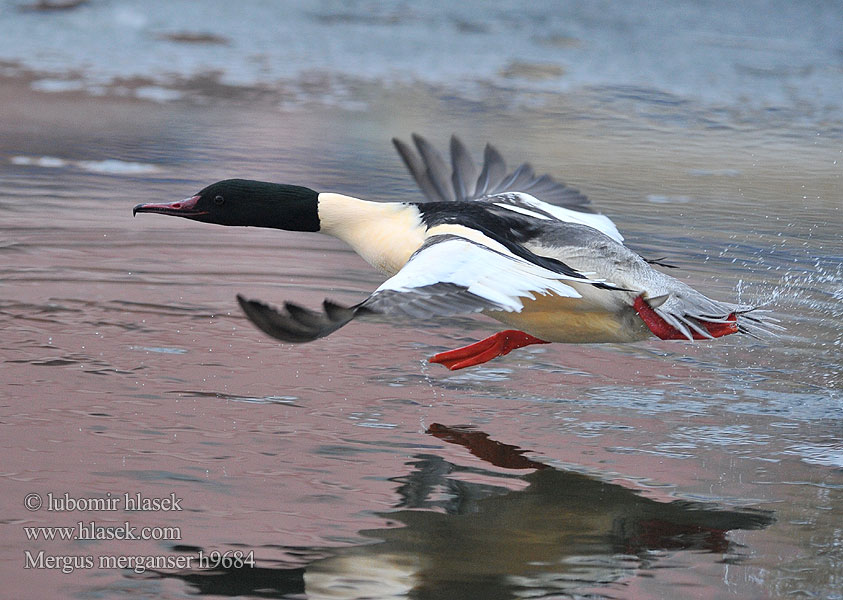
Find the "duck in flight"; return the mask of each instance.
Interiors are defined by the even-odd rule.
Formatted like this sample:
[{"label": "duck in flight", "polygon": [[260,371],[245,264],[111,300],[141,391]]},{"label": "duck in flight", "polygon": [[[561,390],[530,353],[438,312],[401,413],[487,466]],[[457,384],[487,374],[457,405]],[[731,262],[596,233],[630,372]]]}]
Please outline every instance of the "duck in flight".
[{"label": "duck in flight", "polygon": [[755,307],[713,300],[660,270],[623,244],[623,238],[610,218],[595,212],[587,198],[578,191],[545,175],[538,178],[527,163],[510,172],[497,149],[487,144],[479,171],[460,139],[451,137],[449,162],[422,136],[413,135],[414,148],[395,138],[394,145],[425,196],[423,201],[381,203],[297,186],[238,179],[222,180],[181,201],[165,204],[138,204],[132,213],[157,213],[222,225],[263,227],[329,234],[342,240],[389,278],[361,303],[345,307],[326,299],[320,312],[287,301],[281,310],[238,295],[238,302],[249,319],[266,334],[288,343],[306,343],[328,335],[356,318],[375,313],[420,319],[480,312],[512,328],[465,347],[437,354],[429,360],[453,370],[480,364],[526,345],[552,343],[633,342],[649,338],[703,340],[740,332],[752,335],[775,328],[771,318],[753,312]]}]

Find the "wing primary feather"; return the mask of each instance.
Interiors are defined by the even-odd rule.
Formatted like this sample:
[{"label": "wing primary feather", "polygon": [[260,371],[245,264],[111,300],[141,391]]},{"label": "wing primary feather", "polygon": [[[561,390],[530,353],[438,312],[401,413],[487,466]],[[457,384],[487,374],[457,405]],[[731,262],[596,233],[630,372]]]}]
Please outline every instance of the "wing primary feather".
[{"label": "wing primary feather", "polygon": [[304,330],[322,326],[322,315],[311,310],[290,302],[285,302],[283,306],[293,321],[302,325]]},{"label": "wing primary feather", "polygon": [[326,336],[340,328],[362,313],[360,305],[345,307],[328,300],[323,302],[323,314],[289,302],[284,303],[284,313],[260,301],[250,300],[238,295],[237,300],[247,317],[261,330],[272,337],[290,343],[306,343]]},{"label": "wing primary feather", "polygon": [[442,201],[443,199],[436,188],[431,181],[427,171],[427,167],[422,159],[406,144],[397,138],[393,138],[392,142],[423,194],[431,201]]},{"label": "wing primary feather", "polygon": [[549,175],[542,175],[531,182],[522,189],[522,191],[531,192],[536,197],[540,196],[542,191],[548,191],[552,186],[557,184],[550,177]]},{"label": "wing primary feather", "polygon": [[437,191],[440,198],[445,201],[453,201],[456,199],[446,163],[441,155],[426,139],[417,134],[413,134],[412,138],[421,157],[427,167],[427,174],[432,184]]},{"label": "wing primary feather", "polygon": [[452,169],[452,183],[458,200],[465,200],[474,198],[478,174],[476,167],[470,155],[462,142],[455,135],[451,137],[450,146]]},{"label": "wing primary feather", "polygon": [[[531,179],[533,175],[532,167],[527,162],[518,167],[503,181],[498,185],[499,191],[519,191],[518,186]],[[492,190],[492,193],[496,193],[498,190]]]},{"label": "wing primary feather", "polygon": [[494,146],[487,144],[484,151],[484,160],[482,169],[477,181],[476,188],[476,196],[481,197],[491,193],[491,190],[496,189],[506,176],[506,164],[504,159]]},{"label": "wing primary feather", "polygon": [[430,201],[466,201],[482,199],[490,195],[507,193],[528,192],[541,202],[582,213],[595,214],[588,198],[577,190],[546,175],[537,177],[529,163],[522,164],[508,175],[506,163],[498,150],[491,143],[485,146],[482,167],[479,175],[469,152],[458,137],[452,135],[450,147],[450,166],[439,152],[423,137],[415,133],[411,135],[418,155],[406,144],[394,138],[393,143],[422,192]]}]

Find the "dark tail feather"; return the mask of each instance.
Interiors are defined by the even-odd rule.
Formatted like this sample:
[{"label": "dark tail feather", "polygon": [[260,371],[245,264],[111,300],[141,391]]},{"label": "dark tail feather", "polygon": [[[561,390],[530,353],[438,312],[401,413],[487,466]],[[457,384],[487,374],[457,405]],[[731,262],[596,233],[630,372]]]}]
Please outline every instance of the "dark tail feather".
[{"label": "dark tail feather", "polygon": [[345,307],[327,300],[323,301],[323,312],[314,311],[289,302],[284,303],[284,313],[257,300],[249,300],[238,294],[237,299],[246,316],[261,330],[274,338],[290,343],[306,343],[328,335],[342,327],[355,318],[362,311],[369,312],[359,306]]}]

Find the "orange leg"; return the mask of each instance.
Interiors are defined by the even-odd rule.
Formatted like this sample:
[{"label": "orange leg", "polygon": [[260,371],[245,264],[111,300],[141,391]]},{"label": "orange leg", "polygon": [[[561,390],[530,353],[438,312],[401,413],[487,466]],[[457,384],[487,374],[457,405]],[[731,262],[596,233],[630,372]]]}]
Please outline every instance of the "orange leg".
[{"label": "orange leg", "polygon": [[[682,333],[662,319],[648,303],[639,295],[634,302],[633,307],[654,335],[664,340],[681,339],[687,339]],[[714,338],[738,332],[737,316],[733,313],[728,316],[727,322],[715,322],[697,321]],[[698,340],[707,339],[698,333],[692,331],[693,339]]]},{"label": "orange leg", "polygon": [[505,355],[515,349],[529,345],[551,343],[517,330],[505,330],[468,346],[445,352],[439,353],[429,359],[429,362],[442,364],[452,371],[484,363],[496,357]]}]

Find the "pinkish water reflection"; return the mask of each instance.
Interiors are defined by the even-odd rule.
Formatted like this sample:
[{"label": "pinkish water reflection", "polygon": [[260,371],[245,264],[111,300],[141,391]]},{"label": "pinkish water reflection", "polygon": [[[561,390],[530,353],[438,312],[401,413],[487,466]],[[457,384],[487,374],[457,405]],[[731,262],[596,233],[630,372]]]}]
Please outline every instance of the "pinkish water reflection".
[{"label": "pinkish water reflection", "polygon": [[[464,108],[433,97],[386,97],[368,113],[321,110],[291,113],[226,105],[205,110],[31,95],[10,84],[1,88],[0,191],[2,442],[2,570],[9,597],[188,597],[197,594],[255,597],[507,597],[563,594],[651,597],[772,597],[801,592],[827,596],[840,588],[841,441],[839,171],[839,145],[748,130],[648,129],[646,120],[608,131],[602,121],[559,121],[557,110],[471,113],[474,128],[466,132]],[[536,347],[470,371],[450,373],[423,358],[493,332],[494,324],[471,319],[423,323],[357,322],[320,342],[298,347],[280,346],[253,329],[236,309],[235,293],[315,305],[325,297],[354,302],[378,284],[378,275],[338,242],[314,235],[218,228],[164,218],[130,216],[135,202],[183,198],[209,181],[233,175],[282,180],[378,198],[410,197],[411,186],[386,141],[418,128],[438,140],[459,129],[477,149],[489,136],[514,160],[526,158],[579,186],[619,223],[632,246],[679,264],[686,278],[717,296],[767,301],[789,331],[776,341],[727,338],[711,344],[644,343],[630,346]],[[170,569],[25,569],[26,551],[32,556],[197,556],[200,550],[253,552],[258,567],[241,572]],[[139,493],[147,497],[181,497],[182,511],[29,511],[23,505],[27,494],[96,498]],[[74,526],[81,521],[116,527],[128,520],[135,527],[179,527],[177,540],[31,541],[23,527]]]}]

